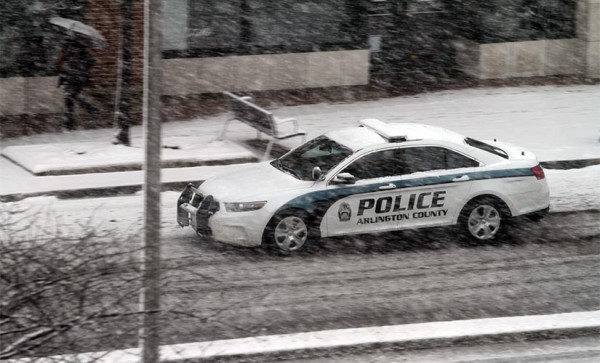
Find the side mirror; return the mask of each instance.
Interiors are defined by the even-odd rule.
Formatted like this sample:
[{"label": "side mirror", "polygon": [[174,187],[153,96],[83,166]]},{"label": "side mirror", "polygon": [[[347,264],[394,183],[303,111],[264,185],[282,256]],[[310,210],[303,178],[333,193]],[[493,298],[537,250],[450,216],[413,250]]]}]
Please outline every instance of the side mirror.
[{"label": "side mirror", "polygon": [[320,179],[322,175],[323,174],[321,169],[319,166],[315,166],[312,170],[312,179],[315,180],[315,181]]},{"label": "side mirror", "polygon": [[340,173],[332,179],[332,184],[353,184],[356,182],[356,178],[351,174],[346,172],[342,173]]}]

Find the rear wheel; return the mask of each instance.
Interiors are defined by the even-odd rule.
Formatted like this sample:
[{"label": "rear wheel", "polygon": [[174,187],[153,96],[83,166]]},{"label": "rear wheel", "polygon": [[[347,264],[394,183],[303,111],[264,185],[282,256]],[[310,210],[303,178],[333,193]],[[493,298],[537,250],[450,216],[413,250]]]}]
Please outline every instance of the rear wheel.
[{"label": "rear wheel", "polygon": [[465,207],[461,213],[460,220],[460,225],[462,234],[472,241],[487,241],[495,239],[502,231],[504,227],[503,216],[505,213],[503,204],[499,201],[491,198],[482,198],[470,202]]},{"label": "rear wheel", "polygon": [[284,252],[293,252],[298,250],[304,246],[309,239],[309,225],[306,216],[300,213],[296,214],[292,213],[285,213],[274,217],[274,218],[265,232],[265,241],[269,247],[273,247]]}]

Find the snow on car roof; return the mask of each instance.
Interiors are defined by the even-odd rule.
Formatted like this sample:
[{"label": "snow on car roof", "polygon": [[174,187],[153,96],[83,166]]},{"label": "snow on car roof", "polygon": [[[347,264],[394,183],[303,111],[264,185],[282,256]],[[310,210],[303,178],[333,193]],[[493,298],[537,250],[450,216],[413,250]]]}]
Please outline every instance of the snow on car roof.
[{"label": "snow on car roof", "polygon": [[457,143],[462,143],[466,136],[440,127],[416,123],[386,123],[376,119],[366,119],[359,122],[362,127],[351,127],[329,132],[324,134],[329,138],[356,151],[368,146],[390,142],[397,142],[419,140],[434,140],[447,141]]},{"label": "snow on car roof", "polygon": [[357,151],[365,147],[378,144],[387,143],[386,139],[381,136],[372,130],[356,126],[358,127],[350,127],[328,132],[324,135],[332,140],[353,150],[353,151]]},{"label": "snow on car roof", "polygon": [[440,140],[454,142],[462,142],[465,138],[465,136],[449,130],[440,127],[417,123],[386,123],[376,119],[366,119],[359,121],[360,124],[374,131],[386,139],[391,142],[396,142],[416,140]]}]

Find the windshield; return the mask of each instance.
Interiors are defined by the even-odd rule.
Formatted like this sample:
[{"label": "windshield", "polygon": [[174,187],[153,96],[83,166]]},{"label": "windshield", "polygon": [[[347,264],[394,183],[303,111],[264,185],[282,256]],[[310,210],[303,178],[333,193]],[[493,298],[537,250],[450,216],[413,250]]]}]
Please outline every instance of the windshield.
[{"label": "windshield", "polygon": [[296,177],[301,180],[312,180],[312,169],[316,166],[320,167],[323,173],[326,173],[343,160],[352,154],[352,150],[324,136],[320,136],[295,149],[278,159],[276,159],[270,164],[275,167]]}]

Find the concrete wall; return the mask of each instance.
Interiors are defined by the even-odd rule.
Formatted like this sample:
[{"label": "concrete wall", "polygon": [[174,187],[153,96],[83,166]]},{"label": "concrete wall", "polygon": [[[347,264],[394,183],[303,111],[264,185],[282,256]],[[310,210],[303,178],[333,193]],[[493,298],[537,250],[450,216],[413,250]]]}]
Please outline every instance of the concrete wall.
[{"label": "concrete wall", "polygon": [[0,78],[0,115],[39,114],[60,113],[63,109],[63,97],[61,89],[57,88],[57,77],[15,77],[11,78]]},{"label": "concrete wall", "polygon": [[500,79],[504,78],[561,75],[585,75],[585,64],[584,60],[585,48],[585,43],[578,39],[566,39],[480,44],[463,39],[455,42],[455,46],[457,50],[457,62],[464,72],[481,79]]},{"label": "concrete wall", "polygon": [[[369,50],[350,50],[345,51],[281,54],[250,56],[236,56],[212,58],[163,59],[164,84],[163,95],[184,95],[226,91],[251,91],[324,87],[369,84]],[[0,78],[0,115],[40,114],[63,113],[63,98],[62,89],[56,87],[57,77],[15,77],[11,78]]]},{"label": "concrete wall", "polygon": [[454,42],[459,67],[466,73],[481,79],[499,79],[503,78],[560,75],[582,75],[592,78],[600,78],[600,0],[578,0],[576,14],[577,38],[569,39],[546,40],[515,42],[481,44],[465,39],[459,39]]},{"label": "concrete wall", "polygon": [[164,85],[163,94],[172,95],[201,94],[200,93],[228,91],[254,91],[288,89],[357,85],[369,84],[369,50],[348,50],[341,51],[241,56],[234,56],[214,58],[199,58],[169,59],[163,60],[164,77]]},{"label": "concrete wall", "polygon": [[593,78],[600,78],[600,0],[578,0],[577,6],[577,36],[585,44],[584,49],[584,66],[586,76]]}]

